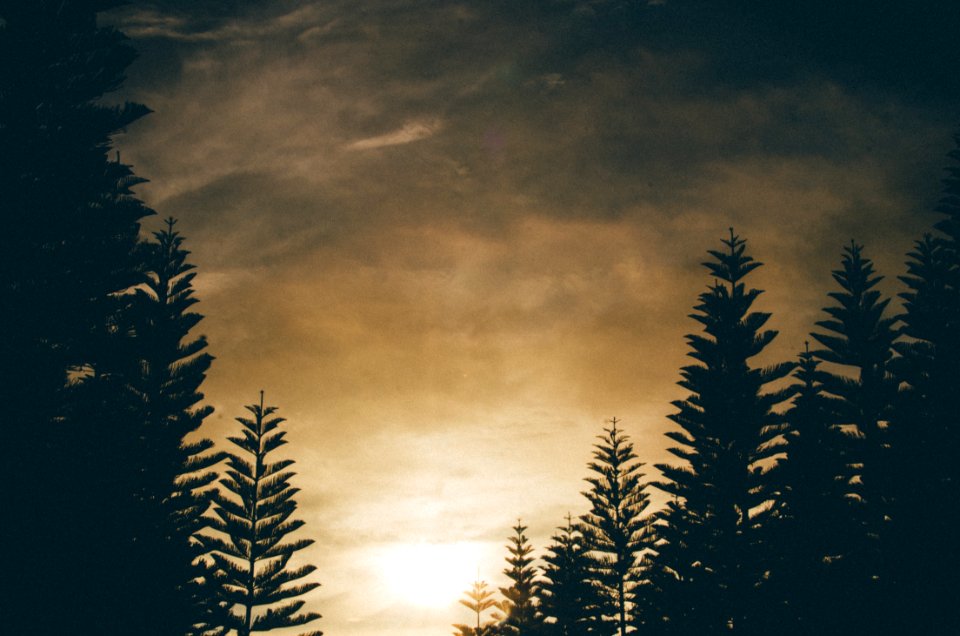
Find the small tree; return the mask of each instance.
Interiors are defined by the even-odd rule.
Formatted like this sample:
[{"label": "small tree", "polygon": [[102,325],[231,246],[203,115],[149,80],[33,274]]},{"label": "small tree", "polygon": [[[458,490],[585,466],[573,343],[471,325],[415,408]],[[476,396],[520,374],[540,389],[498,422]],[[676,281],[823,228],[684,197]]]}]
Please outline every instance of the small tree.
[{"label": "small tree", "polygon": [[473,612],[477,618],[475,627],[459,624],[454,624],[455,636],[494,636],[496,632],[496,615],[492,616],[493,620],[484,620],[483,615],[487,610],[497,607],[497,602],[494,598],[494,592],[488,588],[487,582],[478,579],[465,594],[466,598],[460,599],[459,603]]},{"label": "small tree", "polygon": [[506,636],[531,636],[540,632],[542,620],[537,607],[536,598],[538,586],[536,582],[537,568],[532,565],[534,559],[530,556],[533,550],[525,533],[527,528],[519,522],[513,527],[514,533],[507,547],[510,554],[506,559],[510,567],[504,570],[504,574],[511,580],[512,584],[505,588],[501,587],[500,591],[504,598],[501,608],[505,615],[501,625],[501,632]]},{"label": "small tree", "polygon": [[[304,521],[290,519],[297,507],[293,497],[300,490],[290,486],[289,481],[295,473],[287,470],[294,462],[288,459],[268,463],[267,456],[285,442],[285,431],[277,430],[284,418],[273,417],[277,407],[264,407],[262,390],[259,404],[246,406],[254,418],[236,418],[242,426],[240,436],[228,437],[229,441],[242,450],[250,459],[230,453],[227,462],[229,467],[220,483],[233,497],[216,492],[212,527],[227,537],[204,536],[204,541],[221,573],[223,581],[219,596],[240,613],[231,613],[229,627],[236,629],[239,636],[248,636],[252,633],[306,624],[321,617],[315,612],[300,612],[306,602],[302,599],[286,601],[303,595],[319,586],[316,582],[295,583],[315,571],[314,565],[291,568],[289,562],[294,553],[312,544],[312,539],[301,539],[285,542],[286,537],[303,526]],[[304,636],[321,636],[322,632],[314,631]]]},{"label": "small tree", "polygon": [[624,636],[634,619],[635,596],[642,581],[638,561],[641,553],[648,545],[647,520],[642,516],[649,504],[641,469],[643,464],[638,461],[628,437],[616,428],[619,420],[613,418],[604,435],[598,436],[601,443],[595,444],[594,461],[588,464],[588,469],[595,475],[585,478],[592,488],[582,493],[590,501],[591,511],[581,516],[584,535],[590,551],[596,558],[594,573],[596,582],[608,591],[613,603],[614,616],[610,617],[620,635]]}]

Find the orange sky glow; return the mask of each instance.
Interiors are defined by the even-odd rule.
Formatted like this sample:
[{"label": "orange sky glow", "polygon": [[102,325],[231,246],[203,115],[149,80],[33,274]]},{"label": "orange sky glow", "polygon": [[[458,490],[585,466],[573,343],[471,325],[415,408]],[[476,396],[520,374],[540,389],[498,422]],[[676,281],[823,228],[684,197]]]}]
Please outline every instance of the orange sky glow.
[{"label": "orange sky glow", "polygon": [[686,351],[683,335],[698,328],[686,315],[710,280],[700,264],[733,225],[763,267],[750,277],[780,334],[768,357],[792,360],[820,316],[843,245],[856,237],[895,293],[904,253],[930,223],[956,111],[881,82],[872,85],[813,60],[783,80],[745,74],[732,78],[711,65],[710,46],[672,45],[603,32],[602,2],[557,2],[553,11],[511,9],[507,3],[364,2],[364,9],[343,1],[238,3],[236,13],[199,15],[181,1],[124,8],[111,16],[141,50],[122,96],[146,103],[155,112],[117,141],[124,160],[149,181],[136,191],[158,214],[148,228],[173,215],[192,252],[202,325],[216,359],[203,389],[214,410],[202,434],[221,441],[262,388],[288,422],[290,444],[279,451],[296,460],[302,534],[317,539],[301,558],[319,566],[307,607],[324,615],[318,627],[331,636],[443,636],[472,617],[456,601],[476,577],[502,585],[506,539],[520,517],[539,556],[565,515],[585,512],[584,481],[595,435],[616,415],[645,463],[669,461],[664,437]]}]

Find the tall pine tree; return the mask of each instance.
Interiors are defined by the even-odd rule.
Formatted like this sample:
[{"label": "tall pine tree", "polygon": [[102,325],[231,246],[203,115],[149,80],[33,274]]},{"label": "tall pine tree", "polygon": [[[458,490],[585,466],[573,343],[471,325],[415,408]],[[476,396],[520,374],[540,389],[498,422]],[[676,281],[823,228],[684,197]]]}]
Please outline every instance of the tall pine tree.
[{"label": "tall pine tree", "polygon": [[[138,354],[130,385],[135,394],[142,423],[138,492],[139,514],[135,517],[142,533],[155,535],[153,541],[136,541],[143,553],[140,561],[153,560],[150,578],[137,593],[163,611],[143,613],[151,618],[137,633],[185,633],[210,621],[216,603],[200,589],[203,575],[202,544],[197,535],[207,524],[205,515],[211,503],[211,484],[218,478],[212,468],[224,455],[212,451],[213,443],[208,439],[186,439],[197,431],[213,408],[199,405],[204,396],[199,390],[212,361],[205,337],[190,334],[203,317],[192,310],[197,301],[193,293],[194,266],[187,262],[188,252],[183,246],[183,237],[174,229],[175,221],[170,217],[164,230],[154,233],[154,241],[143,245],[147,267],[144,284],[138,288],[130,310],[135,336],[132,347]],[[136,604],[129,605],[130,611],[136,613]]]},{"label": "tall pine tree", "polygon": [[897,318],[885,315],[889,302],[876,287],[882,279],[876,272],[870,259],[864,257],[862,247],[853,241],[844,250],[841,266],[832,276],[841,289],[828,294],[836,303],[823,309],[829,318],[815,323],[824,331],[811,334],[823,347],[813,353],[820,360],[833,366],[823,377],[823,390],[834,398],[836,422],[852,428],[858,436],[858,442],[853,452],[853,463],[857,466],[859,505],[856,516],[862,527],[843,564],[856,592],[847,599],[852,615],[863,626],[876,619],[878,629],[885,624],[885,604],[881,599],[889,588],[890,580],[884,560],[890,551],[884,544],[887,539],[890,499],[893,482],[890,470],[889,444],[887,424],[897,396],[897,381],[891,373],[894,342],[898,337]]},{"label": "tall pine tree", "polygon": [[[3,297],[0,396],[8,407],[4,420],[6,439],[2,459],[4,482],[3,510],[17,510],[17,523],[4,527],[5,544],[18,546],[7,563],[10,580],[17,580],[3,598],[4,625],[12,633],[51,633],[77,631],[115,633],[114,613],[122,606],[120,577],[112,547],[131,539],[130,517],[120,512],[132,494],[124,486],[137,469],[125,453],[136,444],[137,427],[122,425],[134,419],[114,360],[105,358],[104,337],[121,337],[125,323],[117,314],[126,301],[117,295],[138,282],[141,266],[135,253],[140,219],[152,213],[133,197],[130,188],[138,182],[129,167],[107,157],[112,136],[148,112],[141,104],[105,105],[99,100],[122,84],[125,69],[136,56],[117,30],[97,26],[97,13],[119,4],[112,0],[12,0],[0,6],[0,200],[6,222],[0,237],[0,293]],[[48,611],[50,598],[57,598],[57,612]],[[70,382],[81,375],[86,382]]]},{"label": "tall pine tree", "polygon": [[750,362],[776,338],[777,331],[763,329],[771,314],[750,310],[762,291],[745,287],[745,278],[761,264],[746,254],[746,242],[731,231],[723,250],[710,250],[711,260],[704,264],[715,280],[701,296],[691,317],[702,325],[705,333],[686,336],[696,363],[682,368],[680,385],[691,392],[687,399],[673,403],[679,411],[669,417],[681,428],[666,434],[676,445],[668,450],[684,462],[680,465],[657,464],[666,479],[657,486],[673,497],[658,519],[656,553],[650,574],[661,615],[656,618],[657,629],[677,634],[734,632],[751,633],[764,618],[758,590],[766,577],[764,523],[773,493],[763,467],[781,449],[776,442],[784,421],[776,409],[790,397],[791,389],[769,389],[769,385],[787,376],[793,368],[792,362],[757,368]]},{"label": "tall pine tree", "polygon": [[[287,536],[304,526],[304,521],[291,518],[297,507],[294,497],[299,490],[288,483],[295,473],[287,470],[294,462],[290,459],[268,461],[268,455],[286,443],[285,431],[278,429],[284,418],[274,416],[277,407],[264,406],[262,391],[259,404],[246,406],[253,418],[238,417],[242,434],[228,438],[244,455],[230,454],[227,460],[228,468],[220,483],[230,494],[216,492],[212,528],[224,536],[204,536],[203,540],[222,576],[221,599],[233,608],[228,627],[236,629],[238,636],[249,636],[254,632],[304,625],[321,617],[313,611],[300,612],[307,601],[299,598],[319,586],[316,582],[299,582],[317,569],[312,565],[290,566],[291,556],[313,543],[312,539],[287,540]],[[303,636],[321,636],[322,632],[313,631]]]},{"label": "tall pine tree", "polygon": [[960,135],[955,136],[956,146],[948,155],[954,162],[947,168],[943,196],[936,210],[945,215],[935,226],[939,233],[923,237],[908,256],[906,275],[901,278],[908,290],[900,296],[904,299],[903,332],[909,338],[894,344],[901,357],[895,360],[895,373],[904,386],[890,427],[891,471],[897,475],[889,508],[891,521],[886,559],[892,579],[886,602],[893,610],[899,627],[925,633],[954,633],[960,631],[960,617],[955,609],[960,601],[960,550],[955,539],[954,511],[960,508],[960,470],[955,459],[960,453],[960,418],[955,400],[960,388]]},{"label": "tall pine tree", "polygon": [[643,580],[641,574],[641,552],[648,546],[647,520],[643,517],[649,502],[641,469],[643,464],[639,462],[627,435],[617,428],[619,421],[614,417],[594,448],[594,460],[587,465],[593,475],[585,479],[592,488],[582,493],[590,503],[590,511],[581,517],[583,532],[591,553],[595,556],[594,571],[595,582],[606,591],[611,602],[612,615],[607,616],[619,636],[624,636],[639,619],[635,614],[636,598]]},{"label": "tall pine tree", "polygon": [[792,406],[787,412],[786,457],[780,458],[774,478],[779,488],[778,504],[772,524],[772,540],[776,546],[766,601],[781,606],[770,614],[778,619],[775,629],[782,634],[845,634],[857,630],[849,620],[846,594],[852,581],[846,575],[845,562],[855,541],[857,530],[852,508],[856,499],[855,471],[852,465],[853,439],[839,424],[835,399],[824,394],[823,386],[828,377],[819,367],[819,362],[807,348],[800,356],[795,373],[797,395]]}]

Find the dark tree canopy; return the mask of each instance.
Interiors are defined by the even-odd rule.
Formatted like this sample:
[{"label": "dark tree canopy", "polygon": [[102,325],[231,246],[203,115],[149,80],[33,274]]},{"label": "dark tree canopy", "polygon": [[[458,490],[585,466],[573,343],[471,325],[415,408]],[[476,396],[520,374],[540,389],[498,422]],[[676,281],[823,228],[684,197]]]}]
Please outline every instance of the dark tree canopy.
[{"label": "dark tree canopy", "polygon": [[129,300],[120,294],[140,281],[142,266],[136,251],[140,219],[153,213],[132,196],[131,189],[138,181],[129,167],[108,156],[112,136],[148,112],[142,105],[106,106],[99,100],[119,86],[135,54],[117,30],[97,27],[97,13],[117,3],[86,0],[12,0],[0,6],[0,196],[5,224],[0,237],[0,293],[3,297],[0,394],[8,409],[4,419],[6,438],[2,459],[5,481],[3,509],[17,511],[18,523],[5,529],[9,543],[17,546],[7,574],[17,582],[4,602],[4,627],[12,633],[66,633],[81,626],[93,632],[130,633],[123,615],[124,591],[152,574],[146,567],[121,587],[116,550],[129,543],[135,531],[128,514],[135,499],[128,486],[137,481],[136,440],[141,430],[123,374],[129,367],[121,355],[129,339],[130,319],[122,314]]},{"label": "dark tree canopy", "polygon": [[213,359],[207,351],[207,338],[191,334],[203,317],[192,310],[197,301],[193,293],[194,266],[187,262],[188,252],[183,246],[184,238],[174,229],[175,221],[170,217],[164,230],[153,233],[154,241],[142,245],[146,267],[143,285],[138,288],[130,310],[135,336],[133,349],[138,353],[129,381],[144,427],[144,447],[137,460],[141,465],[140,497],[151,514],[140,514],[137,519],[151,519],[162,530],[160,543],[143,542],[155,561],[149,593],[140,592],[166,607],[162,620],[154,619],[162,633],[187,633],[197,625],[205,625],[216,605],[197,580],[204,575],[201,543],[196,535],[207,526],[205,515],[211,505],[211,484],[218,478],[212,467],[222,459],[222,453],[212,452],[213,442],[207,439],[186,442],[187,436],[196,432],[213,408],[199,405],[203,398],[200,388]]},{"label": "dark tree canopy", "polygon": [[818,359],[831,365],[833,371],[822,376],[823,391],[832,397],[837,422],[853,428],[858,442],[851,452],[852,462],[857,468],[859,505],[853,513],[861,526],[858,540],[853,543],[846,557],[846,563],[861,592],[851,613],[863,624],[882,616],[884,612],[878,602],[890,579],[884,561],[891,547],[883,545],[887,540],[891,482],[888,423],[896,400],[898,382],[891,372],[894,343],[898,335],[897,318],[886,314],[889,301],[876,287],[883,278],[876,274],[871,260],[864,256],[862,246],[852,242],[844,250],[840,269],[833,271],[833,277],[841,289],[828,294],[835,303],[823,309],[829,317],[816,323],[821,331],[811,334],[823,347],[813,352]]},{"label": "dark tree canopy", "polygon": [[907,338],[893,344],[901,356],[893,361],[893,371],[903,387],[887,434],[890,445],[890,472],[897,477],[889,486],[887,510],[891,518],[886,538],[892,547],[886,559],[890,580],[884,603],[898,617],[897,628],[929,633],[952,633],[960,631],[956,589],[960,589],[960,550],[957,545],[953,510],[960,508],[960,472],[956,459],[960,450],[960,414],[955,401],[960,387],[960,135],[956,136],[938,209],[944,216],[935,226],[938,233],[921,238],[908,255],[906,275],[900,278],[908,289],[900,295],[904,302],[903,333]]},{"label": "dark tree canopy", "polygon": [[692,317],[703,326],[704,335],[693,334],[686,336],[696,363],[682,368],[680,386],[692,392],[686,400],[674,402],[679,411],[669,417],[681,428],[666,434],[676,445],[668,450],[684,462],[679,465],[657,464],[666,479],[657,485],[672,497],[657,523],[657,542],[650,576],[660,616],[650,618],[658,627],[675,633],[717,633],[731,629],[744,634],[763,622],[766,610],[756,593],[764,577],[764,527],[773,493],[764,468],[782,448],[778,441],[784,419],[776,409],[793,393],[790,389],[766,389],[770,384],[787,376],[794,366],[789,362],[756,369],[751,362],[776,336],[776,331],[764,329],[770,313],[750,311],[761,291],[745,287],[745,278],[761,264],[746,254],[746,242],[731,232],[722,250],[710,250],[711,260],[704,264],[715,280],[701,296]]},{"label": "dark tree canopy", "polygon": [[855,582],[855,572],[850,571],[846,560],[856,542],[859,528],[854,511],[857,496],[854,437],[841,427],[836,399],[825,394],[823,388],[830,376],[820,369],[820,364],[808,347],[801,355],[794,376],[798,393],[787,414],[786,457],[781,457],[773,476],[779,495],[770,537],[777,549],[772,559],[768,601],[780,606],[775,615],[784,618],[778,629],[783,634],[844,634],[855,628],[847,620],[850,604],[842,592]]},{"label": "dark tree canopy", "polygon": [[547,636],[583,636],[608,633],[607,626],[602,623],[603,609],[608,603],[603,591],[595,582],[593,575],[595,563],[583,534],[568,514],[567,523],[555,533],[543,559],[545,563],[543,570],[544,581],[540,586],[540,607],[545,620],[544,629]]}]

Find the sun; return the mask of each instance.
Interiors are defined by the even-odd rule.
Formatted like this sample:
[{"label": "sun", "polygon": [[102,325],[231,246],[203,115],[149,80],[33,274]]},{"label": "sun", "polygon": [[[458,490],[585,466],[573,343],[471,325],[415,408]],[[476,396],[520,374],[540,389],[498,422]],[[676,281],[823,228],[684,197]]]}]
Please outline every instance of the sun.
[{"label": "sun", "polygon": [[478,565],[482,559],[480,545],[467,542],[445,543],[433,543],[422,542],[413,544],[400,544],[387,549],[381,562],[383,578],[390,591],[400,600],[423,608],[438,608],[447,606],[459,599],[476,578]]}]

